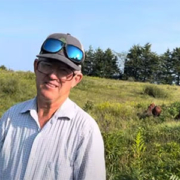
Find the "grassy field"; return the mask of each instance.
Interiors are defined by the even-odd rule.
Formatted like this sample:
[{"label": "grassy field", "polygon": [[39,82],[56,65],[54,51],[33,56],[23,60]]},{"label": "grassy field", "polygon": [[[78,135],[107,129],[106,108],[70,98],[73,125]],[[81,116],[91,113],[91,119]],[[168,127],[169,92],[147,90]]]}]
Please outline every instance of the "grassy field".
[{"label": "grassy field", "polygon": [[[107,180],[167,180],[172,179],[176,180],[180,179],[180,121],[175,118],[180,109],[180,87],[172,85],[158,85],[147,83],[130,82],[126,81],[104,79],[93,77],[84,77],[81,83],[71,91],[70,98],[91,115],[98,123],[104,139],[105,144],[106,158]],[[30,72],[16,72],[0,70],[0,116],[11,106],[17,103],[34,97],[36,93],[34,74]],[[162,112],[159,117],[145,116],[144,112],[152,102],[162,107]]]}]

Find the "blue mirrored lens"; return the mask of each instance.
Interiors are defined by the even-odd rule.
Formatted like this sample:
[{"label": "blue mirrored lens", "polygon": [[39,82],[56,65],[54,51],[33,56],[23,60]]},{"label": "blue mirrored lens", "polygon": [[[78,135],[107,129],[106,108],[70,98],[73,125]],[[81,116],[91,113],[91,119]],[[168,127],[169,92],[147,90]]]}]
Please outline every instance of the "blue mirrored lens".
[{"label": "blue mirrored lens", "polygon": [[43,45],[43,50],[47,51],[48,52],[54,53],[59,51],[59,49],[60,51],[63,46],[63,42],[60,41],[55,39],[47,39]]},{"label": "blue mirrored lens", "polygon": [[69,58],[73,60],[80,61],[83,59],[83,52],[78,48],[72,45],[67,45],[66,50],[68,57]]}]

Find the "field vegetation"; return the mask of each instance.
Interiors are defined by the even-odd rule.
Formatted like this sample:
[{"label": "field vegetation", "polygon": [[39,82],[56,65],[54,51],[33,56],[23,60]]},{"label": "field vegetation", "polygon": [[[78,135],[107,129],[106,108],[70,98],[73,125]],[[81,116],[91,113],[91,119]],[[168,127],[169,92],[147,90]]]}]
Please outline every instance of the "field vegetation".
[{"label": "field vegetation", "polygon": [[[104,139],[106,159],[107,180],[168,180],[172,179],[176,180],[180,180],[180,121],[174,117],[178,115],[180,108],[180,87],[175,85],[159,85],[147,83],[141,83],[130,81],[114,80],[85,76],[80,84],[72,90],[70,98],[91,115],[97,122],[101,130]],[[19,102],[32,98],[36,95],[35,80],[35,75],[31,72],[14,71],[0,69],[0,116],[11,106]],[[145,116],[144,112],[151,103],[161,106],[162,112],[159,117]]]}]

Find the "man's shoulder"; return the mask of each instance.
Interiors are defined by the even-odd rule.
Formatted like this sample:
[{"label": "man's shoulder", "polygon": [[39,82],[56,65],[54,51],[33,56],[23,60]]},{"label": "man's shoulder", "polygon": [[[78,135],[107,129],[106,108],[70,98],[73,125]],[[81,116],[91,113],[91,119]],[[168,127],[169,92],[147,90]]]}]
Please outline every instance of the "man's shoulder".
[{"label": "man's shoulder", "polygon": [[29,106],[33,106],[32,105],[35,99],[33,98],[34,99],[25,100],[27,101],[20,102],[10,107],[7,111],[11,112],[14,111],[19,111],[20,112],[24,110],[28,109]]},{"label": "man's shoulder", "polygon": [[72,105],[71,105],[73,108],[75,112],[75,116],[78,116],[79,118],[79,116],[86,119],[93,119],[94,120],[92,116],[89,114],[83,109],[73,101],[70,100]]},{"label": "man's shoulder", "polygon": [[29,111],[27,110],[31,108],[29,107],[33,107],[34,102],[35,104],[35,99],[36,98],[32,99],[22,102],[16,104],[12,106],[5,112],[4,113],[1,118],[1,120],[0,118],[1,123],[6,122],[7,119],[11,118],[11,120],[14,119],[18,118],[16,117],[19,116],[24,112]]},{"label": "man's shoulder", "polygon": [[78,105],[74,102],[72,100],[72,102],[74,106],[75,112],[73,120],[80,123],[85,126],[89,127],[90,129],[96,127],[97,125],[97,123],[95,119],[88,113]]}]

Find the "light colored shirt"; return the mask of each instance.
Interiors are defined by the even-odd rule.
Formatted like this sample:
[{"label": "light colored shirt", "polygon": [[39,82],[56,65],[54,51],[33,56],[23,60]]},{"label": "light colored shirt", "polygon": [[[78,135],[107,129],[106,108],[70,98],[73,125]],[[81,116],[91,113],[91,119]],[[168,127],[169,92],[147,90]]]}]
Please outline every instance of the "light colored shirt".
[{"label": "light colored shirt", "polygon": [[50,120],[45,124],[43,128],[40,128],[37,112],[36,98],[16,105],[5,112],[0,121],[0,180],[106,180],[105,173],[104,146],[102,137],[98,126],[94,119],[68,98],[56,112]]}]

